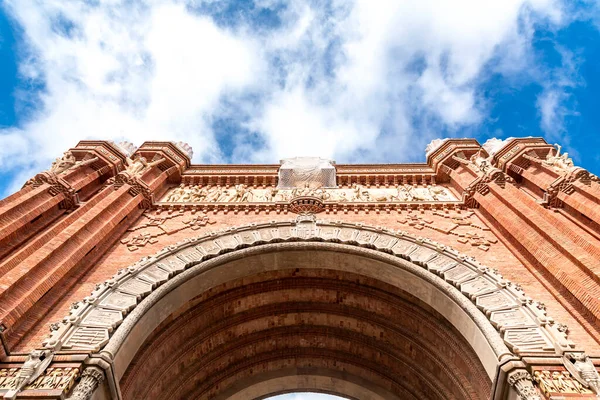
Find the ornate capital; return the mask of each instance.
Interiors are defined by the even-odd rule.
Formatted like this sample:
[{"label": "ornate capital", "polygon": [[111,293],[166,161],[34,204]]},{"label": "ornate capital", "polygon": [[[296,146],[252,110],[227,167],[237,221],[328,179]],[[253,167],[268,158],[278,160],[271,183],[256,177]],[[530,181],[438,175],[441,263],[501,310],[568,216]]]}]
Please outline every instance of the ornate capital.
[{"label": "ornate capital", "polygon": [[538,392],[533,383],[531,375],[525,370],[517,370],[509,374],[508,379],[508,383],[516,390],[520,400],[542,400]]},{"label": "ornate capital", "polygon": [[92,396],[94,392],[99,385],[104,379],[104,374],[102,370],[96,367],[88,367],[82,372],[81,378],[79,382],[75,387],[68,400],[89,400]]}]

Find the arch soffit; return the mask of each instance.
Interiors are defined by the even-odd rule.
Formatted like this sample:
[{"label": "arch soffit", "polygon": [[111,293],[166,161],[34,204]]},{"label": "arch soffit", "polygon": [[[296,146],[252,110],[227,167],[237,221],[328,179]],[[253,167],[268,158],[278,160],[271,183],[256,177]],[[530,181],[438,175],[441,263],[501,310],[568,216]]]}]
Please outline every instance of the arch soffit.
[{"label": "arch soffit", "polygon": [[[254,224],[207,233],[164,248],[119,271],[110,279],[97,285],[91,295],[73,305],[69,314],[43,343],[43,347],[56,351],[82,351],[94,353],[102,352],[114,360],[117,378],[122,375],[137,351],[156,326],[172,312],[200,293],[198,288],[210,289],[201,283],[208,274],[237,259],[262,256],[296,250],[334,252],[378,262],[379,267],[395,277],[394,285],[427,303],[447,318],[474,348],[491,379],[495,376],[497,364],[507,358],[527,355],[554,356],[574,347],[561,327],[546,315],[543,305],[525,296],[520,286],[507,281],[495,271],[447,246],[403,232],[356,224],[313,220],[301,216],[295,221]],[[354,272],[381,279],[381,269],[365,268],[365,264],[345,263],[359,269]],[[319,265],[319,268],[337,269],[335,265]],[[246,276],[265,270],[264,269],[245,272]],[[224,282],[212,281],[214,286]],[[271,262],[271,268],[278,268]]]}]

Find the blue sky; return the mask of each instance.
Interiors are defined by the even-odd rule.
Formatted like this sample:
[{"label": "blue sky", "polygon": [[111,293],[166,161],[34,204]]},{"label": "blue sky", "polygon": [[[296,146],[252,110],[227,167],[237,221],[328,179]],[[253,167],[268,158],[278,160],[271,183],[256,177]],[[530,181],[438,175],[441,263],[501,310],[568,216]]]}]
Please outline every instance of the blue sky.
[{"label": "blue sky", "polygon": [[313,155],[332,158],[339,162],[424,162],[424,146],[436,137],[474,137],[482,143],[491,137],[540,136],[563,145],[577,164],[600,174],[600,115],[597,98],[600,89],[600,7],[597,1],[535,0],[476,0],[316,1],[286,0],[2,0],[0,9],[0,196],[15,190],[80,139],[128,140],[138,145],[147,140],[183,140],[193,145],[195,162],[220,163],[243,162],[276,162],[284,157]]}]

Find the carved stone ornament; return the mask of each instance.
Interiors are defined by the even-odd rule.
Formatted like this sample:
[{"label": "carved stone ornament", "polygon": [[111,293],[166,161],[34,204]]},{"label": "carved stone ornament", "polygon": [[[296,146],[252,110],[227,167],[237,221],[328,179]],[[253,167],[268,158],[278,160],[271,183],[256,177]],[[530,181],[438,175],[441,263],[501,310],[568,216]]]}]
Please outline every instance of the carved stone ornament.
[{"label": "carved stone ornament", "polygon": [[518,395],[520,400],[541,400],[539,393],[535,387],[531,375],[527,371],[523,370],[518,370],[509,374],[508,381],[509,384],[516,389]]},{"label": "carved stone ornament", "polygon": [[83,372],[80,380],[67,400],[89,400],[92,396],[94,392],[99,385],[104,379],[104,374],[99,368],[93,367],[87,367]]},{"label": "carved stone ornament", "polygon": [[336,171],[333,165],[333,161],[316,157],[298,157],[281,160],[281,166],[278,173],[279,179],[277,189],[294,188],[303,188],[305,187],[314,189],[319,188],[329,188],[336,187]]},{"label": "carved stone ornament", "polygon": [[542,163],[542,164],[552,168],[557,172],[568,172],[576,168],[574,165],[573,160],[569,157],[567,152],[560,154],[562,147],[558,144],[554,144],[556,151],[553,155],[552,151],[548,152],[546,159]]},{"label": "carved stone ornament", "polygon": [[426,156],[428,156],[433,152],[439,148],[444,142],[448,140],[449,139],[445,139],[437,138],[438,139],[433,139],[426,147],[425,152],[426,150]]},{"label": "carved stone ornament", "polygon": [[138,147],[133,144],[133,143],[126,141],[122,141],[118,143],[114,143],[115,147],[117,147],[121,152],[123,154],[127,157],[129,157],[133,154],[134,154]]},{"label": "carved stone ornament", "polygon": [[576,394],[593,395],[592,391],[584,386],[567,371],[549,370],[536,370],[534,373],[534,380],[538,385],[543,394],[550,399],[554,396],[567,394],[572,395]]},{"label": "carved stone ornament", "polygon": [[28,358],[21,367],[14,381],[14,388],[5,393],[4,398],[10,400],[15,399],[18,393],[24,389],[28,385],[32,383],[46,370],[53,358],[53,351],[49,350],[33,350],[30,354]]},{"label": "carved stone ornament", "polygon": [[290,203],[299,198],[314,198],[322,202],[343,204],[350,203],[371,203],[404,202],[410,203],[419,202],[455,202],[459,200],[446,188],[439,185],[432,185],[417,187],[410,185],[399,185],[389,188],[369,188],[361,184],[354,183],[348,188],[312,188],[308,182],[303,186],[290,189],[283,189],[270,187],[264,188],[253,188],[240,184],[230,188],[209,185],[203,186],[198,185],[192,186],[186,186],[182,184],[170,190],[164,197],[162,202],[173,203]]},{"label": "carved stone ornament", "polygon": [[503,339],[502,348],[497,348],[497,354],[505,354],[509,351],[517,355],[552,356],[571,350],[574,345],[567,338],[567,334],[547,325],[549,320],[540,304],[527,298],[518,285],[511,284],[496,272],[444,245],[404,232],[356,224],[318,220],[313,213],[299,215],[297,220],[282,222],[273,222],[229,228],[215,232],[204,231],[201,235],[161,249],[155,255],[145,257],[136,263],[120,270],[111,278],[97,286],[94,291],[74,308],[57,331],[53,331],[43,344],[48,349],[99,351],[105,346],[129,313],[148,295],[158,287],[185,270],[216,256],[237,250],[271,243],[292,242],[328,242],[367,248],[407,260],[438,276],[459,290],[463,297],[463,301],[474,303],[482,312],[482,318],[487,318],[492,322],[486,335]]},{"label": "carved stone ornament", "polygon": [[581,385],[593,391],[596,395],[600,397],[600,375],[592,362],[585,353],[576,353],[572,352],[570,353],[565,353],[563,357],[563,363],[565,367]]},{"label": "carved stone ornament", "polygon": [[186,154],[189,159],[192,159],[193,157],[193,151],[192,147],[188,144],[182,141],[180,141],[175,143],[175,145],[185,154]]},{"label": "carved stone ornament", "polygon": [[151,168],[162,163],[166,159],[162,158],[149,162],[147,161],[145,157],[139,157],[133,160],[130,158],[126,158],[126,168],[125,172],[129,174],[129,176],[133,178],[141,176],[146,170]]}]

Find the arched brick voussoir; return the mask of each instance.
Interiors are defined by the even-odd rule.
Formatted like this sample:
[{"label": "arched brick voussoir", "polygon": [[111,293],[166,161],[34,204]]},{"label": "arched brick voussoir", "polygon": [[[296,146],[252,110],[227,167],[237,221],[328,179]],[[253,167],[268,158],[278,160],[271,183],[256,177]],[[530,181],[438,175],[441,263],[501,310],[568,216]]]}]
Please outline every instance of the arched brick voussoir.
[{"label": "arched brick voussoir", "polygon": [[297,221],[256,224],[214,232],[180,242],[119,271],[110,279],[98,285],[91,295],[75,305],[70,313],[44,343],[44,347],[58,351],[102,352],[114,359],[117,376],[121,376],[149,333],[172,312],[188,300],[226,279],[237,279],[270,269],[295,268],[295,263],[304,263],[303,268],[349,269],[353,272],[391,283],[427,303],[447,318],[474,348],[489,376],[493,378],[500,361],[516,356],[554,356],[575,346],[569,342],[562,326],[546,316],[543,305],[526,297],[519,286],[504,280],[499,274],[446,246],[405,233],[357,224],[311,220],[300,216]]}]

